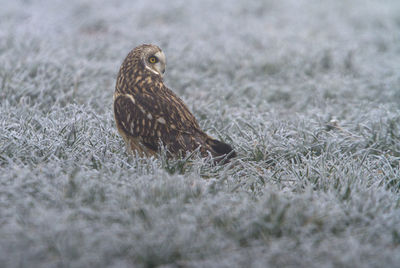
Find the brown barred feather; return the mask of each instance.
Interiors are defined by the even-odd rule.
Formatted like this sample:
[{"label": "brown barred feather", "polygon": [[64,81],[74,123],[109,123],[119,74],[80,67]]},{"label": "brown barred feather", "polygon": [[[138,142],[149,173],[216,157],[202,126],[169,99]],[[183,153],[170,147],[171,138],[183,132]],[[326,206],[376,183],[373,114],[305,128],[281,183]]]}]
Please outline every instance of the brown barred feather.
[{"label": "brown barred feather", "polygon": [[231,146],[210,137],[200,129],[198,122],[180,98],[164,85],[161,74],[157,68],[146,62],[148,56],[161,54],[161,49],[153,45],[142,45],[132,50],[124,60],[118,74],[114,96],[114,114],[118,130],[131,150],[136,151],[143,155],[156,155],[161,143],[168,148],[169,153],[173,156],[189,151],[193,151],[200,147],[201,154],[206,157],[210,152],[214,157],[228,155],[228,159],[236,155]]}]

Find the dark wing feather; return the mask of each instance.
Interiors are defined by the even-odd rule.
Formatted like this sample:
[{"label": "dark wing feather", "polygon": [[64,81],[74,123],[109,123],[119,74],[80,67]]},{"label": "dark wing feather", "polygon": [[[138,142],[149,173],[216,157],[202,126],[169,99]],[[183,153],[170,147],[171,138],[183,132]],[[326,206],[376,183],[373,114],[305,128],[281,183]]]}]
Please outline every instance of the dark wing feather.
[{"label": "dark wing feather", "polygon": [[157,151],[159,140],[154,132],[150,126],[151,122],[147,119],[145,114],[140,110],[138,106],[134,104],[132,100],[128,97],[123,95],[117,97],[114,102],[114,111],[117,123],[118,124],[118,128],[123,130],[125,134],[131,137],[136,138],[140,137],[143,144],[150,149],[154,151]]},{"label": "dark wing feather", "polygon": [[150,113],[158,118],[162,117],[166,121],[166,125],[173,129],[183,133],[194,133],[194,131],[200,131],[200,128],[195,118],[180,98],[176,96],[173,92],[162,84],[159,87],[149,83],[145,83],[140,93],[138,94],[134,94],[139,91],[135,89],[132,93],[136,101],[145,111]]},{"label": "dark wing feather", "polygon": [[237,156],[236,153],[230,145],[215,139],[210,138],[208,139],[207,140],[207,144],[211,146],[215,153],[215,155],[228,155],[228,159],[233,158]]},{"label": "dark wing feather", "polygon": [[[180,115],[179,107],[171,104],[162,99],[149,96],[145,97],[136,95],[134,99],[131,95],[119,95],[114,102],[114,111],[118,126],[128,135],[135,138],[139,138],[142,144],[153,151],[157,151],[160,141],[165,145],[167,145],[170,152],[174,154],[182,150],[184,151],[197,149],[195,139],[197,130],[193,127],[192,123]],[[171,116],[173,113],[174,117]]]}]

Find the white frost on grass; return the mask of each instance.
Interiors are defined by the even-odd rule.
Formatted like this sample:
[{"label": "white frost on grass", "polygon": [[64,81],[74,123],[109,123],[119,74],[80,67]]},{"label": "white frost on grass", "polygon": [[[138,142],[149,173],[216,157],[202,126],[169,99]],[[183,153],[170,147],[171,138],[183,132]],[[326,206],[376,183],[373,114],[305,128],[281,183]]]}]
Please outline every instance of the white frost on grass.
[{"label": "white frost on grass", "polygon": [[[400,5],[398,1],[199,1],[1,1],[0,28],[0,267],[141,267],[164,266],[225,267],[399,267],[400,213],[398,200],[400,181]],[[189,163],[185,160],[143,159],[127,154],[122,139],[116,132],[112,112],[112,95],[118,68],[129,50],[142,43],[157,43],[167,55],[166,84],[185,100],[207,132],[232,144],[240,155],[230,165],[212,167],[208,160],[196,157]]]}]

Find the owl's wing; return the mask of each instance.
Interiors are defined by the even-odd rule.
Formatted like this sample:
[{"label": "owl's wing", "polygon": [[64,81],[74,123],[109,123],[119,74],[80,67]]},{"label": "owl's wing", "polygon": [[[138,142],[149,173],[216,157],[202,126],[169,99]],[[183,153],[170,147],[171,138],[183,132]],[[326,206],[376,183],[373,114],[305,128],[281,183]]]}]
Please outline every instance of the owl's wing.
[{"label": "owl's wing", "polygon": [[116,121],[118,128],[122,129],[127,135],[135,138],[140,137],[147,137],[141,141],[145,146],[155,151],[157,150],[158,146],[158,139],[153,138],[154,134],[152,127],[145,127],[151,124],[145,117],[145,115],[138,107],[129,97],[125,96],[118,96],[114,101],[114,113]]},{"label": "owl's wing", "polygon": [[196,130],[200,131],[200,128],[195,118],[180,98],[177,96],[169,89],[163,85],[158,87],[150,85],[146,85],[146,90],[141,94],[136,94],[135,99],[147,112],[151,112],[153,116],[158,117],[160,122],[165,121],[165,124],[178,131],[183,132],[187,132],[191,133]]},{"label": "owl's wing", "polygon": [[[190,112],[187,114],[178,101],[168,98],[155,98],[151,96],[134,96],[130,94],[126,94],[117,96],[114,102],[114,111],[117,123],[122,130],[126,133],[133,137],[140,137],[142,144],[155,151],[158,149],[160,141],[165,145],[169,145],[169,149],[174,153],[180,150],[193,150],[195,145],[192,141],[197,132],[198,126],[193,116]],[[190,115],[193,117],[191,121]]]}]

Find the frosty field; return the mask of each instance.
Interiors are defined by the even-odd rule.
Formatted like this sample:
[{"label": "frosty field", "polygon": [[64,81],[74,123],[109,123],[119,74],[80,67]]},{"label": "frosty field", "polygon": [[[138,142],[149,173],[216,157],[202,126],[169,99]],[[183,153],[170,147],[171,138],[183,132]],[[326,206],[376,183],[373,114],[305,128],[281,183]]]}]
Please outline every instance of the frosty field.
[{"label": "frosty field", "polygon": [[[0,0],[0,267],[369,267],[400,267],[400,0],[372,0],[196,1],[93,1],[14,1]],[[233,145],[239,156],[228,165],[212,166],[209,160],[194,155],[191,159],[139,158],[127,153],[122,138],[117,134],[112,111],[112,97],[117,73],[123,59],[132,48],[143,43],[160,45],[167,57],[166,84],[183,98],[207,133]]]}]

